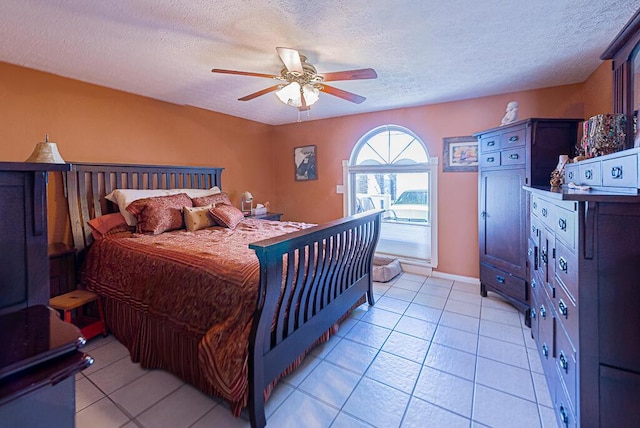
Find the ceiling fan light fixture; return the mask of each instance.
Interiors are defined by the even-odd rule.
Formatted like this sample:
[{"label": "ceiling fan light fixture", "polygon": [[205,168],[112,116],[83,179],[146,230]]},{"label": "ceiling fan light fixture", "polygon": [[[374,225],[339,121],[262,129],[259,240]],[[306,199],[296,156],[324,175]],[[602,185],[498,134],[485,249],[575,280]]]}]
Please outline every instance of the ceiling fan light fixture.
[{"label": "ceiling fan light fixture", "polygon": [[301,97],[301,91],[299,83],[293,82],[278,90],[275,94],[280,100],[282,102],[291,106],[298,107],[302,106]]},{"label": "ceiling fan light fixture", "polygon": [[302,88],[304,98],[307,106],[310,106],[316,102],[319,98],[319,96],[320,90],[316,87],[310,84],[305,84]]}]

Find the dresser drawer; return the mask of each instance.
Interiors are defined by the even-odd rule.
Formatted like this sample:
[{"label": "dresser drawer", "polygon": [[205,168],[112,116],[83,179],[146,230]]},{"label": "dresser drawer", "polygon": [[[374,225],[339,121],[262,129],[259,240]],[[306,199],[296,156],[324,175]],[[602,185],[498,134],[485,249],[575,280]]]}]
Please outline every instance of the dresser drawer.
[{"label": "dresser drawer", "polygon": [[556,297],[553,301],[557,321],[565,330],[572,345],[577,349],[579,337],[578,330],[578,311],[574,300],[570,297],[565,289],[562,285],[558,284],[555,288],[556,293]]},{"label": "dresser drawer", "polygon": [[575,249],[575,234],[577,219],[577,215],[576,211],[571,211],[567,209],[559,207],[555,207],[555,232],[557,237],[571,249]]},{"label": "dresser drawer", "polygon": [[553,206],[550,202],[546,200],[533,195],[531,199],[531,213],[543,222],[543,224],[552,230],[554,229],[554,225]]},{"label": "dresser drawer", "polygon": [[579,164],[575,163],[577,164],[569,164],[565,165],[565,184],[572,182],[577,184],[579,182],[578,177],[579,179]]},{"label": "dresser drawer", "polygon": [[526,282],[522,279],[513,276],[505,272],[481,263],[480,270],[481,281],[486,284],[499,289],[505,293],[515,298],[523,301],[527,301],[527,293]]},{"label": "dresser drawer", "polygon": [[593,186],[602,186],[601,169],[601,163],[598,161],[590,161],[588,162],[581,162],[579,166],[579,173],[578,184]]},{"label": "dresser drawer", "polygon": [[501,161],[500,152],[495,152],[491,153],[482,153],[480,156],[480,162],[479,162],[481,167],[496,167],[501,165]]},{"label": "dresser drawer", "polygon": [[501,137],[501,149],[505,150],[509,150],[512,148],[523,146],[525,145],[526,134],[524,133],[526,132],[525,128],[523,128],[504,133]]},{"label": "dresser drawer", "polygon": [[602,182],[603,186],[612,187],[627,187],[638,188],[638,165],[637,156],[623,156],[616,158],[602,161]]},{"label": "dresser drawer", "polygon": [[566,288],[571,298],[577,301],[578,299],[578,264],[577,257],[574,252],[568,249],[566,245],[559,241],[556,241],[556,248],[555,271],[556,276]]},{"label": "dresser drawer", "polygon": [[555,322],[552,309],[547,301],[545,293],[539,293],[537,296],[537,305],[538,327],[539,337],[537,341],[537,345],[541,360],[545,373],[554,373],[555,329]]},{"label": "dresser drawer", "polygon": [[[576,405],[577,375],[577,363],[576,352],[563,329],[556,327],[556,370],[564,386],[571,409],[575,409]],[[557,395],[561,398],[561,393]]]},{"label": "dresser drawer", "polygon": [[569,400],[563,386],[562,382],[557,381],[555,387],[555,409],[556,419],[558,423],[558,427],[565,428],[573,428],[578,426],[574,411],[569,403]]},{"label": "dresser drawer", "polygon": [[499,150],[500,148],[500,134],[494,134],[480,138],[480,153],[484,153]]},{"label": "dresser drawer", "polygon": [[512,149],[506,150],[501,151],[501,166],[516,165],[525,165],[525,160],[526,152],[524,147]]}]

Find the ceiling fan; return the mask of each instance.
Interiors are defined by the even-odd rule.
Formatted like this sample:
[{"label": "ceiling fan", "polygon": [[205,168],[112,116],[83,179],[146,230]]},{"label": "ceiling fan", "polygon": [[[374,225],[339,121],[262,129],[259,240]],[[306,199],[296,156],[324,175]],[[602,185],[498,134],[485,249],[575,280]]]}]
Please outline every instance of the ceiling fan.
[{"label": "ceiling fan", "polygon": [[306,62],[307,58],[295,49],[276,47],[278,54],[284,65],[279,75],[275,75],[213,68],[211,72],[268,78],[278,80],[277,84],[237,99],[241,101],[248,101],[258,97],[275,91],[279,99],[286,104],[297,107],[299,111],[309,110],[311,105],[317,101],[320,91],[358,104],[365,101],[365,97],[324,84],[323,82],[368,79],[377,79],[377,73],[371,68],[351,70],[318,74],[314,66]]}]

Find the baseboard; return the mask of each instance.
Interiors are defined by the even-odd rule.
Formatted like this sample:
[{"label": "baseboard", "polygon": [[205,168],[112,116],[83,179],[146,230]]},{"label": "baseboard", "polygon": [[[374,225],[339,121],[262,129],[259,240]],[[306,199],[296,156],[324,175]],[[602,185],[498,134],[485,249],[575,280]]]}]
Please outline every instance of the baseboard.
[{"label": "baseboard", "polygon": [[476,285],[480,285],[480,281],[479,278],[469,277],[460,275],[452,274],[438,271],[434,271],[430,274],[434,277],[438,277],[446,279],[468,283]]},{"label": "baseboard", "polygon": [[414,262],[400,259],[401,268],[403,272],[416,274],[421,275],[428,276],[432,275],[432,267],[427,264],[428,263]]}]

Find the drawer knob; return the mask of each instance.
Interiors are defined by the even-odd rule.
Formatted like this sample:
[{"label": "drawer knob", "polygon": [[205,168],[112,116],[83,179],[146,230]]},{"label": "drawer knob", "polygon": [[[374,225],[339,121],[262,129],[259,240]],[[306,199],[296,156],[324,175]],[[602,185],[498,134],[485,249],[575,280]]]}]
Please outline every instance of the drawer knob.
[{"label": "drawer knob", "polygon": [[513,136],[509,138],[509,141],[512,142],[516,142],[520,139],[519,138],[518,136]]},{"label": "drawer knob", "polygon": [[535,320],[537,316],[536,309],[535,307],[532,307],[530,311],[530,316],[532,320]]},{"label": "drawer knob", "polygon": [[532,248],[528,248],[528,249],[527,253],[529,257],[533,256],[533,252],[534,253]]},{"label": "drawer knob", "polygon": [[566,373],[568,373],[568,361],[566,357],[563,352],[562,350],[559,354],[559,363],[561,367],[565,372]]},{"label": "drawer knob", "polygon": [[574,175],[573,171],[569,171],[567,174],[569,180],[573,180],[574,176]]},{"label": "drawer knob", "polygon": [[546,208],[542,208],[541,212],[543,217],[547,217],[548,213],[548,210]]},{"label": "drawer knob", "polygon": [[535,289],[537,284],[536,283],[535,279],[532,279],[531,282],[531,288],[534,289]]},{"label": "drawer knob", "polygon": [[559,218],[558,223],[559,226],[562,231],[566,231],[567,229],[567,223],[566,219],[562,218]]},{"label": "drawer knob", "polygon": [[613,179],[622,179],[623,175],[623,171],[622,166],[611,167],[611,175]]},{"label": "drawer knob", "polygon": [[545,266],[548,262],[548,255],[546,250],[544,249],[542,249],[541,252],[541,259],[544,265],[545,263]]},{"label": "drawer knob", "polygon": [[544,319],[546,319],[546,310],[543,304],[542,306],[541,304],[539,312],[540,316]]},{"label": "drawer knob", "polygon": [[593,177],[593,172],[590,168],[589,170],[585,170],[585,177],[587,180],[591,180]]},{"label": "drawer knob", "polygon": [[497,275],[496,278],[497,282],[502,284],[505,283],[505,278],[503,276],[499,275]]},{"label": "drawer knob", "polygon": [[548,348],[545,342],[542,347],[542,352],[545,358],[548,358],[548,354],[549,354]]},{"label": "drawer knob", "polygon": [[510,153],[509,158],[513,160],[517,160],[519,157],[519,155],[517,154],[511,154]]},{"label": "drawer knob", "polygon": [[536,209],[537,209],[537,202],[533,202],[533,208]]},{"label": "drawer knob", "polygon": [[560,313],[566,318],[568,318],[568,308],[561,298],[558,304],[558,306]]},{"label": "drawer knob", "polygon": [[560,257],[558,263],[560,268],[564,273],[568,273],[568,264],[566,260],[562,257]]},{"label": "drawer knob", "polygon": [[569,418],[566,410],[564,406],[561,404],[559,408],[560,419],[564,425],[565,424],[567,427],[569,423]]},{"label": "drawer knob", "polygon": [[495,160],[495,158],[493,157],[488,157],[487,160],[487,162],[494,162]]},{"label": "drawer knob", "polygon": [[485,144],[490,147],[495,146],[495,141],[493,140],[489,141]]}]

